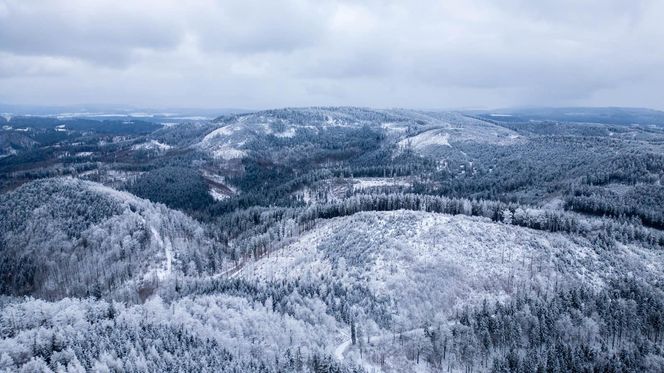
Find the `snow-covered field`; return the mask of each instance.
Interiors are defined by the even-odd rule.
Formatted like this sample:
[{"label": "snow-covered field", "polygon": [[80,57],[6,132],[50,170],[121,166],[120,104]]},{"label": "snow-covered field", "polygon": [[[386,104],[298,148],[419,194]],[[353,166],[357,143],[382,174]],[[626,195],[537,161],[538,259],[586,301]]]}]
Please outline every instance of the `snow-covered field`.
[{"label": "snow-covered field", "polygon": [[294,193],[294,197],[298,198],[307,204],[322,203],[336,201],[340,201],[350,193],[355,192],[363,192],[378,191],[383,189],[400,190],[413,186],[413,178],[407,177],[387,177],[383,178],[375,177],[359,177],[357,178],[334,178],[319,181],[314,187],[305,186]]},{"label": "snow-covered field", "polygon": [[428,146],[450,146],[449,139],[450,135],[445,130],[439,129],[434,130],[426,131],[414,136],[404,139],[399,142],[399,146],[402,148],[408,147],[412,147],[413,149],[420,150]]},{"label": "snow-covered field", "polygon": [[171,145],[165,144],[155,140],[149,140],[151,141],[139,144],[137,144],[132,146],[132,150],[150,150],[165,151],[171,149],[172,147]]},{"label": "snow-covered field", "polygon": [[242,149],[248,138],[252,136],[251,132],[244,128],[243,122],[239,122],[233,124],[221,127],[206,135],[198,145],[198,147],[212,154],[214,158],[225,160],[231,160],[246,157],[248,153]]},{"label": "snow-covered field", "polygon": [[408,187],[412,186],[412,182],[406,178],[353,178],[352,181],[354,190],[365,190],[374,188],[389,187]]},{"label": "snow-covered field", "polygon": [[217,201],[221,201],[229,198],[231,196],[222,193],[217,190],[213,188],[212,187],[209,191],[209,193],[212,197],[214,199]]}]

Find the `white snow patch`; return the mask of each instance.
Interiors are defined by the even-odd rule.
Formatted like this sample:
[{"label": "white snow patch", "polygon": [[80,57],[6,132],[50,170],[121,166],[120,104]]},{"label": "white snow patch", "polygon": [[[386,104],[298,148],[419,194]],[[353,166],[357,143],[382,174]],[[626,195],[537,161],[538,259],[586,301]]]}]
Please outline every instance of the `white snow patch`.
[{"label": "white snow patch", "polygon": [[241,124],[237,123],[232,125],[228,125],[217,129],[205,136],[199,144],[199,146],[212,154],[212,156],[218,159],[230,160],[247,157],[248,153],[240,147],[244,146],[246,139],[245,135],[250,136],[242,132],[237,132],[242,130]]},{"label": "white snow patch", "polygon": [[221,148],[217,149],[213,151],[213,155],[215,158],[227,160],[236,159],[242,158],[247,156],[247,152],[243,150],[235,148],[229,145],[222,145]]},{"label": "white snow patch", "polygon": [[88,189],[92,191],[96,191],[110,196],[121,202],[138,204],[142,201],[137,197],[129,192],[121,191],[96,183],[88,183]]},{"label": "white snow patch", "polygon": [[339,361],[343,361],[345,352],[351,344],[352,340],[348,339],[350,340],[346,340],[337,346],[334,352],[334,354],[335,358]]},{"label": "white snow patch", "polygon": [[406,132],[409,129],[403,123],[393,122],[385,122],[381,124],[382,128],[389,131],[400,133]]},{"label": "white snow patch", "polygon": [[224,176],[218,175],[205,170],[202,171],[202,176],[210,180],[221,184],[225,184],[225,180]]},{"label": "white snow patch", "polygon": [[353,189],[360,190],[381,187],[407,187],[411,186],[411,183],[405,180],[400,179],[382,178],[353,178]]},{"label": "white snow patch", "polygon": [[236,129],[232,125],[228,125],[217,129],[211,132],[203,138],[202,142],[207,143],[214,139],[218,137],[226,136],[230,136]]},{"label": "white snow patch", "polygon": [[278,133],[274,133],[274,136],[282,138],[291,138],[295,136],[296,134],[296,130],[294,127],[290,127],[289,129],[283,132]]},{"label": "white snow patch", "polygon": [[213,197],[214,200],[219,201],[229,198],[229,196],[220,192],[213,188],[209,190],[209,194]]},{"label": "white snow patch", "polygon": [[171,240],[167,238],[169,237],[162,238],[158,231],[151,225],[150,229],[152,236],[155,240],[160,248],[164,249],[165,257],[165,263],[164,268],[157,269],[156,274],[160,281],[162,280],[172,273],[173,252]]},{"label": "white snow patch", "polygon": [[[603,287],[606,279],[616,274],[637,270],[634,249],[624,246],[615,253],[621,260],[609,260],[593,250],[589,242],[563,234],[546,232],[493,222],[486,218],[473,217],[400,210],[388,212],[367,212],[323,221],[285,248],[246,266],[241,271],[240,277],[260,281],[276,281],[299,278],[305,281],[314,281],[322,276],[367,287],[374,295],[391,297],[399,306],[400,319],[408,326],[415,327],[428,316],[439,313],[446,315],[465,304],[476,304],[484,299],[506,300],[525,282],[545,291],[557,281],[568,283],[582,282],[599,289]],[[640,270],[647,270],[654,274],[661,273],[661,265],[648,270],[639,264]]]},{"label": "white snow patch", "polygon": [[153,150],[151,149],[162,151],[168,150],[172,148],[172,146],[167,144],[165,144],[155,140],[151,140],[151,141],[145,143],[133,145],[131,150]]},{"label": "white snow patch", "polygon": [[433,130],[426,131],[414,136],[404,139],[399,142],[399,145],[403,148],[410,146],[415,149],[420,149],[429,146],[451,146],[449,142],[450,134],[440,129],[435,129]]},{"label": "white snow patch", "polygon": [[330,116],[326,116],[326,119],[325,124],[331,126],[336,126],[338,122],[337,121],[336,119]]}]

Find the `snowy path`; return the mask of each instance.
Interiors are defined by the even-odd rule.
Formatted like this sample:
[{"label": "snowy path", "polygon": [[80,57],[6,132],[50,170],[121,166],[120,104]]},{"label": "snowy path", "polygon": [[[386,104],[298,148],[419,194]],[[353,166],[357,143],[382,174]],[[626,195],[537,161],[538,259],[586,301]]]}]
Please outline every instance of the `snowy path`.
[{"label": "snowy path", "polygon": [[[344,355],[352,343],[352,339],[347,339],[337,346],[334,352],[335,358],[339,361],[344,361]],[[396,335],[393,333],[388,333],[386,334],[372,336],[369,338],[372,344],[376,342],[381,342],[393,337]],[[418,328],[396,334],[398,336],[413,335],[419,333],[424,333],[424,328]],[[346,333],[342,333],[347,337]]]},{"label": "snowy path", "polygon": [[167,237],[165,241],[155,228],[151,226],[150,228],[152,236],[154,237],[157,242],[158,246],[164,249],[166,260],[166,267],[165,271],[161,270],[157,272],[159,278],[162,280],[169,274],[172,272],[173,253],[171,241]]},{"label": "snowy path", "polygon": [[237,265],[232,267],[222,272],[216,273],[210,277],[214,279],[226,276],[226,277],[230,279],[238,277],[239,274],[241,270],[244,266],[243,264],[239,264]]},{"label": "snowy path", "polygon": [[342,361],[343,361],[345,352],[351,344],[352,340],[351,341],[350,339],[343,342],[339,345],[337,347],[334,352],[334,355],[337,360]]}]

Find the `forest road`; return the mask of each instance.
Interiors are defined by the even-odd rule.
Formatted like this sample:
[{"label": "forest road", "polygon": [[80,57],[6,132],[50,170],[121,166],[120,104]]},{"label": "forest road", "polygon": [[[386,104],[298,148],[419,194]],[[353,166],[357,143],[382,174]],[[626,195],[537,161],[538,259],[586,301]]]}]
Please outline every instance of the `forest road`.
[{"label": "forest road", "polygon": [[[387,340],[387,339],[397,337],[401,335],[411,335],[419,333],[424,333],[424,328],[417,328],[411,330],[399,333],[395,335],[394,333],[388,333],[379,335],[371,336],[369,339],[371,343],[379,342]],[[339,361],[343,361],[345,353],[353,341],[349,338],[350,339],[345,340],[336,347],[334,353],[335,358]],[[345,333],[341,333],[347,337],[349,336]]]}]

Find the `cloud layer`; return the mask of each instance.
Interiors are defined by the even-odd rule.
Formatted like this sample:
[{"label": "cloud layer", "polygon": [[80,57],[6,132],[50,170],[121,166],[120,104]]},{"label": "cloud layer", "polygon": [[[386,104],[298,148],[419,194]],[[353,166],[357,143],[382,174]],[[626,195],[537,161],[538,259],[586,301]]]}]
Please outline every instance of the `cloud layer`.
[{"label": "cloud layer", "polygon": [[300,0],[262,1],[200,0],[193,2],[169,0],[114,1],[110,0],[0,0],[0,101],[31,104],[107,103],[165,107],[243,107],[250,108],[315,105],[351,105],[430,108],[510,106],[517,105],[603,105],[646,106],[664,109],[664,96],[659,93],[664,80],[664,2],[657,0],[502,0],[403,1],[389,0]]}]

